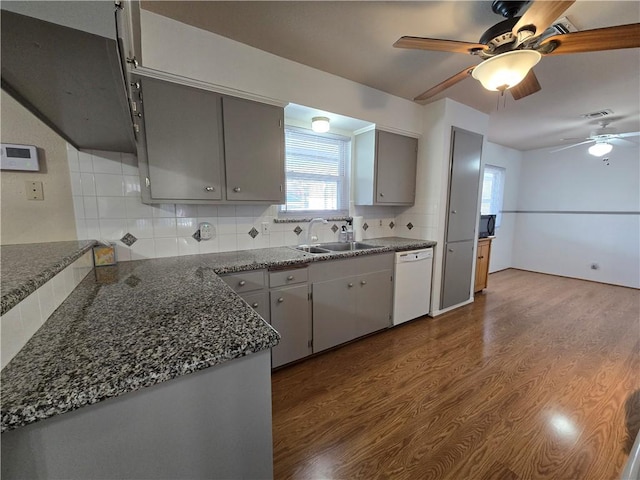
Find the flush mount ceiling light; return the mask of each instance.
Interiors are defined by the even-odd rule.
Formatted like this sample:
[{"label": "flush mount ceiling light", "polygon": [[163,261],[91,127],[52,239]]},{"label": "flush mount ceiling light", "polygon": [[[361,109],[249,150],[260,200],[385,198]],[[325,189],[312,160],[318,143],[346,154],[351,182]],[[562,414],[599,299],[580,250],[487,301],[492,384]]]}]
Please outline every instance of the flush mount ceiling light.
[{"label": "flush mount ceiling light", "polygon": [[588,148],[588,152],[592,155],[598,157],[604,156],[612,151],[613,145],[607,142],[598,142]]},{"label": "flush mount ceiling light", "polygon": [[504,91],[520,83],[527,75],[533,66],[534,66],[541,60],[541,54],[533,50],[517,50],[494,56],[484,61],[473,69],[472,74],[473,78],[479,80],[485,89],[493,91]]},{"label": "flush mount ceiling light", "polygon": [[329,118],[325,117],[312,117],[312,131],[319,133],[324,133],[329,131],[330,127],[330,122]]}]

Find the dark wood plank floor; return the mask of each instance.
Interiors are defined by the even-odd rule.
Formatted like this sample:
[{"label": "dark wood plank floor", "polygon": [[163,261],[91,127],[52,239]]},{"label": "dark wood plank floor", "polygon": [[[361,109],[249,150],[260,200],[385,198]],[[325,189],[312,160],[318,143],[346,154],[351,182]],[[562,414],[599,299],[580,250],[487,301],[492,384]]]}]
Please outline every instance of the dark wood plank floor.
[{"label": "dark wood plank floor", "polygon": [[273,396],[274,475],[276,479],[437,479],[618,479],[640,424],[640,292],[636,290],[516,270],[508,270],[491,275],[489,290],[476,297],[475,303],[434,319],[424,317],[272,374]]}]

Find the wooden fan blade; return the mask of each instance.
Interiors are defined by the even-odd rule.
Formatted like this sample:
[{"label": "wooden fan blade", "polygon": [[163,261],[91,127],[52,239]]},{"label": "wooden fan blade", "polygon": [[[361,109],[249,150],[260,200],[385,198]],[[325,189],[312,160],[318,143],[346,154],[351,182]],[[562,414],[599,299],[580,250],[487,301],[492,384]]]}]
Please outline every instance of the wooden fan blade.
[{"label": "wooden fan blade", "polygon": [[533,70],[530,70],[526,77],[519,83],[513,87],[509,89],[514,99],[518,100],[525,97],[535,93],[541,90],[541,87],[537,78]]},{"label": "wooden fan blade", "polygon": [[[640,47],[640,23],[632,24],[596,29],[551,36],[543,41],[540,46],[540,51],[546,55],[578,53]],[[544,53],[545,49],[549,44],[553,44],[554,48],[548,53]]]},{"label": "wooden fan blade", "polygon": [[403,36],[392,45],[397,48],[415,49],[469,54],[477,50],[482,50],[488,47],[482,44],[448,40],[435,39],[419,37]]},{"label": "wooden fan blade", "polygon": [[545,1],[539,0],[533,2],[515,25],[512,30],[513,35],[517,37],[518,31],[528,26],[535,26],[535,34],[540,35],[573,4],[576,0],[562,1]]},{"label": "wooden fan blade", "polygon": [[438,94],[448,88],[458,83],[468,77],[476,66],[471,66],[454,75],[428,90],[424,92],[420,95],[414,98],[414,101],[422,101],[430,98]]}]

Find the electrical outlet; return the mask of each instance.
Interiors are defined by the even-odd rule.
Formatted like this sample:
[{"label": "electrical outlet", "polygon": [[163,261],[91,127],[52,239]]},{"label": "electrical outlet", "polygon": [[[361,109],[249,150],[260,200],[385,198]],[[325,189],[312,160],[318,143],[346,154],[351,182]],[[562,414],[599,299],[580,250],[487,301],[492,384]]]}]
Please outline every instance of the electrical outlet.
[{"label": "electrical outlet", "polygon": [[26,195],[28,200],[40,200],[40,201],[44,200],[43,189],[43,183],[40,181],[26,181],[25,184]]},{"label": "electrical outlet", "polygon": [[210,223],[204,222],[203,222],[199,224],[200,238],[202,240],[208,240],[212,238],[213,236],[213,227]]},{"label": "electrical outlet", "polygon": [[264,235],[268,235],[270,234],[269,223],[267,222],[262,222],[261,224],[262,234]]},{"label": "electrical outlet", "polygon": [[382,224],[382,219],[380,219],[379,221],[379,225],[381,228]]}]

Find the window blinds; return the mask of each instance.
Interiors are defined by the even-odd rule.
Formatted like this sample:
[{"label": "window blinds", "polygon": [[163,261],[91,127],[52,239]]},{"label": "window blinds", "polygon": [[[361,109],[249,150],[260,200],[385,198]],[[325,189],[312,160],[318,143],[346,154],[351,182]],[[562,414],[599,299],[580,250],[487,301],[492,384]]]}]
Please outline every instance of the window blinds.
[{"label": "window blinds", "polygon": [[505,177],[505,168],[489,165],[485,165],[483,183],[482,193],[481,214],[496,214],[496,227],[500,227],[502,214]]}]

